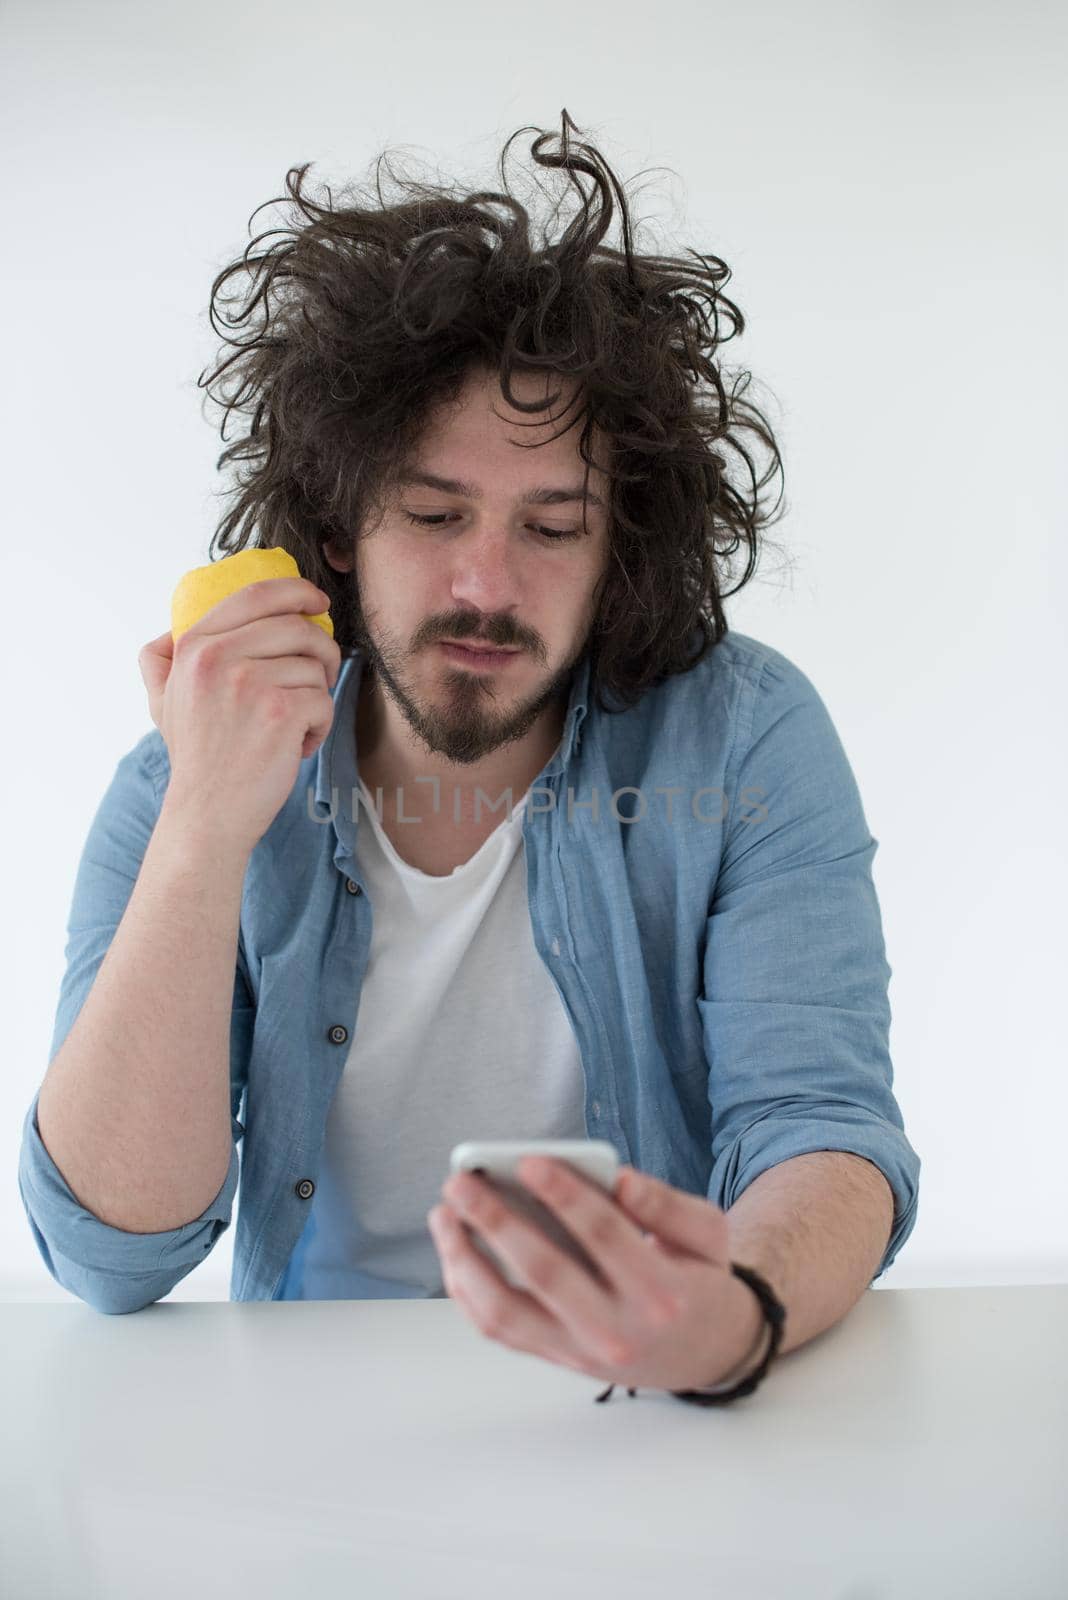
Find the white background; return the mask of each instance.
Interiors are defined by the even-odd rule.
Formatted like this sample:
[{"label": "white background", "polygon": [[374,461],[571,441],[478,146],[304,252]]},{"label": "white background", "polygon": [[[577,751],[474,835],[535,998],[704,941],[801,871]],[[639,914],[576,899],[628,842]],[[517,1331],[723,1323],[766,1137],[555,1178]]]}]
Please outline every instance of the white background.
[{"label": "white background", "polygon": [[[6,1044],[0,1086],[0,1296],[70,1299],[49,1277],[32,1241],[15,1180],[22,1120],[46,1069],[74,878],[87,826],[119,759],[151,726],[136,653],[168,624],[171,589],[187,567],[204,564],[221,501],[216,411],[204,421],[196,377],[217,350],[205,316],[211,278],[246,246],[251,211],[282,192],[286,169],[310,159],[318,183],[364,182],[380,148],[400,149],[427,176],[498,189],[497,157],[507,135],[525,124],[558,133],[562,106],[628,186],[643,252],[719,254],[749,326],[720,356],[755,375],[749,396],[768,415],[785,455],[787,510],[758,579],[727,605],[730,624],[779,648],[815,681],[844,740],[879,848],[874,867],[890,964],[895,1090],[922,1167],[918,1225],[882,1286],[1065,1281],[1068,1263],[1065,1140],[1065,450],[1065,11],[1058,5],[678,3],[666,12],[607,5],[369,7],[322,0],[163,4],[8,0],[1,10],[3,490],[5,520],[3,1002]],[[227,1298],[233,1228],[175,1296]],[[532,131],[514,145],[510,174],[529,174]],[[257,232],[282,220],[276,207],[256,218]]]}]

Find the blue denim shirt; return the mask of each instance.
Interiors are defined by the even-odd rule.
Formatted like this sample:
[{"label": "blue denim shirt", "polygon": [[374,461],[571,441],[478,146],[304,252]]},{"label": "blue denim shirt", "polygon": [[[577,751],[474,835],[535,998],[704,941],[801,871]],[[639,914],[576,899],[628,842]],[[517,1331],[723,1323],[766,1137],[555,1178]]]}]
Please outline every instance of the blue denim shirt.
[{"label": "blue denim shirt", "polygon": [[[920,1166],[892,1090],[887,961],[871,866],[876,850],[850,765],[825,705],[807,676],[776,649],[732,631],[694,669],[651,689],[627,712],[606,713],[589,703],[589,657],[576,666],[561,743],[533,784],[522,821],[532,936],[575,1029],[584,1071],[586,1135],[614,1143],[622,1160],[728,1210],[762,1171],[802,1153],[833,1149],[860,1154],[884,1172],[895,1198],[893,1230],[876,1277],[889,1267],[915,1224]],[[288,800],[250,855],[244,883],[233,991],[230,1067],[233,1152],[222,1190],[200,1216],[173,1230],[138,1234],[107,1225],[79,1203],[45,1149],[36,1124],[37,1093],[24,1120],[18,1177],[23,1204],[44,1263],[58,1283],[102,1313],[135,1311],[164,1296],[205,1258],[230,1222],[240,1180],[230,1298],[274,1300],[309,1213],[328,1113],[355,1024],[370,947],[372,912],[354,853],[359,818],[355,710],[363,660],[358,654],[342,663],[330,734],[301,768]],[[121,758],[89,828],[73,890],[66,955],[49,1063],[77,1017],[127,905],[171,773],[166,744],[154,728]]]}]

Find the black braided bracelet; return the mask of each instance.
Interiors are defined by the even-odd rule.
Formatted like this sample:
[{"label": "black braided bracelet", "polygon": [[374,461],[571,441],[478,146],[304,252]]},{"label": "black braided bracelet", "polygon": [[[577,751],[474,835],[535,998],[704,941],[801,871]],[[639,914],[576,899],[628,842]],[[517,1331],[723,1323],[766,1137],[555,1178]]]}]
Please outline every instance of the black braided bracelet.
[{"label": "black braided bracelet", "polygon": [[[675,1398],[703,1406],[723,1405],[754,1392],[764,1377],[781,1344],[786,1310],[764,1278],[753,1269],[731,1262],[731,1272],[750,1286],[759,1298],[771,1335],[768,1349],[759,1368],[747,1378],[725,1392],[699,1390],[669,1391]],[[595,1397],[595,1402],[604,1402],[610,1397],[615,1387],[614,1383]],[[628,1388],[626,1392],[631,1397],[636,1396],[636,1389]]]}]

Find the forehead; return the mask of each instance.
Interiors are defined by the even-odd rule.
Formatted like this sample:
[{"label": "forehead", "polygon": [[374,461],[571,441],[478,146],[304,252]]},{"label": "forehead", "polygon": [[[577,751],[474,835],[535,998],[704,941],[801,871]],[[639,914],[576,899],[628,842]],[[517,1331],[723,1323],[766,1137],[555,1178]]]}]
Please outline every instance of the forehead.
[{"label": "forehead", "polygon": [[[446,459],[441,452],[454,444],[463,449],[474,448],[482,465],[498,461],[510,471],[522,451],[532,458],[530,495],[541,503],[551,503],[550,491],[583,483],[588,469],[578,446],[583,426],[581,393],[577,381],[551,373],[516,373],[511,380],[514,396],[524,404],[540,403],[555,394],[551,412],[518,412],[503,394],[496,372],[481,371],[469,375],[456,399],[431,410],[426,425],[400,465],[398,484],[424,483],[448,491],[478,499],[480,486],[464,460]],[[608,466],[611,442],[601,427],[591,429],[588,504],[607,508]],[[558,502],[575,495],[555,497]]]},{"label": "forehead", "polygon": [[[603,510],[607,510],[606,502],[592,487],[588,487],[580,477],[573,481],[564,473],[560,473],[552,483],[540,483],[527,487],[516,496],[516,503],[548,506],[580,503],[584,501]],[[485,498],[485,491],[480,483],[431,472],[416,466],[403,469],[397,481],[398,488],[422,487],[476,501]]]}]

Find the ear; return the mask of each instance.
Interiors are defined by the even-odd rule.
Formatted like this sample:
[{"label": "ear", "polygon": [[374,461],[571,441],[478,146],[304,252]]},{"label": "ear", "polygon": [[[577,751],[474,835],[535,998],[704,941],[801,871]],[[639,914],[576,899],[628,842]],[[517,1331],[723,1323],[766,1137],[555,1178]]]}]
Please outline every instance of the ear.
[{"label": "ear", "polygon": [[347,572],[352,569],[354,558],[354,551],[349,547],[342,547],[334,541],[327,541],[322,547],[325,558],[334,570],[340,572]]}]

